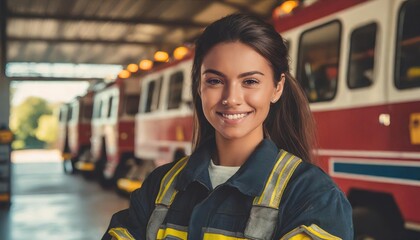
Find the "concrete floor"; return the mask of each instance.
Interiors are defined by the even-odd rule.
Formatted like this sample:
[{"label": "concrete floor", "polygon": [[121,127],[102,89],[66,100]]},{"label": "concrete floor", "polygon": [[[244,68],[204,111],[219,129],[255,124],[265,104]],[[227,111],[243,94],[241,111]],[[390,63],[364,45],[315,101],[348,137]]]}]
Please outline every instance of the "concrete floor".
[{"label": "concrete floor", "polygon": [[9,209],[0,209],[0,240],[25,240],[30,239],[34,240],[49,239],[72,240],[83,240],[100,239],[105,231],[113,213],[117,211],[128,207],[128,199],[117,195],[113,190],[104,190],[94,181],[89,181],[78,175],[67,175],[63,173],[61,162],[53,162],[27,163],[13,163],[12,168],[12,204]]}]

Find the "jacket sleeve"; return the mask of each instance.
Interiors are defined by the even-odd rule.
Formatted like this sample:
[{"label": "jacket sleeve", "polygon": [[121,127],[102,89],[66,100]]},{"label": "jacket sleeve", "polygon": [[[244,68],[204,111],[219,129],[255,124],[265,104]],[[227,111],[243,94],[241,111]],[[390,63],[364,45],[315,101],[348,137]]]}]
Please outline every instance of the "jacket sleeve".
[{"label": "jacket sleeve", "polygon": [[[115,213],[112,217],[109,226],[101,240],[122,239],[132,239],[141,240],[146,238],[146,229],[149,218],[155,206],[154,202],[159,190],[160,183],[162,178],[165,173],[170,168],[166,165],[156,169],[147,177],[142,186],[142,187],[134,191],[131,195],[129,208]],[[119,238],[115,236],[123,236]]]},{"label": "jacket sleeve", "polygon": [[287,187],[284,195],[279,213],[279,230],[275,239],[289,239],[295,236],[308,237],[311,239],[329,239],[334,240],[338,239],[353,240],[352,208],[346,197],[343,193],[322,170],[312,165],[306,163],[298,167]]}]

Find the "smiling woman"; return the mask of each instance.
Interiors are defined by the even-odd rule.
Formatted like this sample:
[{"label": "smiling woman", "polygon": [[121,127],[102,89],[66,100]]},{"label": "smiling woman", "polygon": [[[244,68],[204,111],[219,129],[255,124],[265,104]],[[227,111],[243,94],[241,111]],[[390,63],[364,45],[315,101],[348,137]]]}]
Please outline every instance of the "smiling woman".
[{"label": "smiling woman", "polygon": [[[219,165],[238,166],[242,165],[250,154],[263,138],[263,123],[269,113],[270,103],[274,103],[280,98],[283,88],[285,79],[283,74],[281,80],[276,83],[273,82],[273,73],[267,60],[250,47],[238,41],[217,44],[205,57],[202,64],[202,74],[200,86],[200,95],[202,102],[203,111],[206,118],[215,130],[215,137],[219,154],[215,155],[213,161]],[[237,146],[241,148],[240,154],[231,150]],[[220,153],[225,148],[230,149],[222,154]]]},{"label": "smiling woman", "polygon": [[272,26],[257,18],[248,15],[234,14],[223,18],[208,26],[197,41],[192,71],[192,90],[195,124],[192,155],[157,168],[144,182],[141,188],[132,193],[130,208],[114,214],[109,229],[102,239],[200,239],[353,239],[353,230],[351,216],[351,207],[344,195],[323,171],[311,164],[314,134],[314,124],[307,100],[295,79],[290,75],[286,48],[282,38]]}]

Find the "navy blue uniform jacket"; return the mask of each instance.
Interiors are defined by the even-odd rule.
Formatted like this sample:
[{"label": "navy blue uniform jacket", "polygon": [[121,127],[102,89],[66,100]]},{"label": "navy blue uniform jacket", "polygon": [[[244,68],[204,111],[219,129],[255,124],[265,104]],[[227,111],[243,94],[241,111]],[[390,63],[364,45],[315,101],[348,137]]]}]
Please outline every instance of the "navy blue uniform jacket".
[{"label": "navy blue uniform jacket", "polygon": [[[176,187],[179,191],[165,219],[164,224],[169,225],[185,226],[188,232],[188,239],[202,239],[204,230],[209,228],[232,232],[243,233],[247,222],[254,197],[259,196],[262,192],[270,172],[276,161],[279,150],[272,141],[264,139],[249,158],[229,180],[213,190],[209,177],[208,168],[211,155],[212,144],[197,149],[190,157],[186,166],[176,180]],[[345,196],[323,171],[310,163],[302,162],[296,169],[291,177],[283,194],[278,212],[279,216],[274,235],[274,239],[279,239],[296,228],[303,225],[308,226],[315,224],[327,232],[340,238],[347,240],[353,239],[352,214],[352,209]],[[174,163],[170,163],[154,170],[144,182],[141,188],[132,193],[129,208],[113,215],[109,228],[120,226],[128,229],[135,239],[145,239],[147,225],[151,214],[155,206],[155,200],[160,188],[160,182],[167,171],[172,167]],[[103,239],[110,239],[109,234],[105,233]]]}]

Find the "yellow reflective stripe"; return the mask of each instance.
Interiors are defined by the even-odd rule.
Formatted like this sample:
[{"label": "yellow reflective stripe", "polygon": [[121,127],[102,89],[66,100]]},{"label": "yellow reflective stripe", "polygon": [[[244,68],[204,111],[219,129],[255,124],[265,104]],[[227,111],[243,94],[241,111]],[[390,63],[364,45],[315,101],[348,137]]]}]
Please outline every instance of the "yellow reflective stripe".
[{"label": "yellow reflective stripe", "polygon": [[287,239],[289,240],[312,240],[312,239],[308,234],[304,233],[300,233],[296,235],[295,235],[290,238]]},{"label": "yellow reflective stripe", "polygon": [[285,150],[277,161],[274,167],[264,188],[263,193],[260,197],[256,197],[254,200],[254,205],[260,205],[263,200],[265,196],[264,196],[266,192],[266,189],[270,184],[276,169],[287,153]]},{"label": "yellow reflective stripe", "polygon": [[[291,165],[295,156],[292,156],[288,161],[282,170],[277,179],[274,191],[271,197],[269,206],[273,208],[279,208],[280,203],[283,192],[287,185],[288,181],[296,168],[302,161],[301,159],[297,160],[291,168],[292,169],[288,169],[290,163]],[[283,176],[286,170],[287,176],[284,178],[283,177]],[[280,182],[283,178],[284,180],[284,181],[280,183]]]},{"label": "yellow reflective stripe", "polygon": [[342,239],[329,233],[324,230],[317,225],[316,224],[312,224],[309,226],[301,225],[283,236],[280,240],[305,240],[309,239],[309,240],[313,239],[314,235],[317,239],[328,240],[340,240]]},{"label": "yellow reflective stripe", "polygon": [[[281,170],[276,181],[275,187],[270,199],[269,206],[272,206],[274,201],[274,199],[277,194],[277,189],[279,188],[279,184],[282,177],[288,166],[291,162],[291,160],[296,156],[292,156],[290,159]],[[281,190],[281,193],[285,186],[280,186],[281,187],[280,192]],[[275,205],[274,207],[276,207]]]},{"label": "yellow reflective stripe", "polygon": [[156,239],[161,240],[159,239],[164,239],[168,236],[172,236],[176,237],[180,239],[186,240],[188,235],[188,233],[184,231],[182,231],[175,229],[171,228],[168,228],[164,229],[159,229],[157,235]]},{"label": "yellow reflective stripe", "polygon": [[126,228],[123,228],[119,227],[117,228],[112,228],[107,232],[114,238],[112,239],[121,240],[135,240],[135,238],[130,234]]},{"label": "yellow reflective stripe", "polygon": [[203,240],[244,240],[247,238],[242,238],[227,236],[221,234],[213,233],[204,233],[204,235]]},{"label": "yellow reflective stripe", "polygon": [[313,224],[308,227],[309,226],[301,226],[304,228],[309,232],[318,237],[322,239],[329,240],[341,240],[341,238],[335,236],[327,232],[317,225],[315,224]]},{"label": "yellow reflective stripe", "polygon": [[[185,166],[187,162],[186,160],[189,158],[185,157],[184,158],[177,162],[169,171],[163,178],[160,185],[160,190],[155,202],[157,204],[161,204],[166,193],[170,187],[172,185],[175,178],[178,174]],[[171,203],[174,197],[175,196],[171,196]],[[169,177],[169,181],[167,180]]]}]

